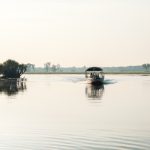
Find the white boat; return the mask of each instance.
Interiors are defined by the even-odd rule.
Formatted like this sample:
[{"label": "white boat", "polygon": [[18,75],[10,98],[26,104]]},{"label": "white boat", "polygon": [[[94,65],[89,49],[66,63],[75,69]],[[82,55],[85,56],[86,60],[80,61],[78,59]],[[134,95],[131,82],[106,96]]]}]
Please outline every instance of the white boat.
[{"label": "white boat", "polygon": [[92,67],[88,68],[85,72],[85,76],[87,80],[88,83],[93,84],[103,84],[104,78],[104,76],[103,69],[99,67]]}]

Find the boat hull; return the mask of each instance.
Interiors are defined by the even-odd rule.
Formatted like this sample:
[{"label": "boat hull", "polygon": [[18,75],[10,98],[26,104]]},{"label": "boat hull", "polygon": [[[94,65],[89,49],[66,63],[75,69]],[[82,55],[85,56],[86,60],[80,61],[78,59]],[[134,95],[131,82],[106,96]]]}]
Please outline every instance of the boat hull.
[{"label": "boat hull", "polygon": [[87,79],[87,81],[89,84],[98,85],[103,84],[104,79],[102,78],[95,79],[91,78],[89,79]]}]

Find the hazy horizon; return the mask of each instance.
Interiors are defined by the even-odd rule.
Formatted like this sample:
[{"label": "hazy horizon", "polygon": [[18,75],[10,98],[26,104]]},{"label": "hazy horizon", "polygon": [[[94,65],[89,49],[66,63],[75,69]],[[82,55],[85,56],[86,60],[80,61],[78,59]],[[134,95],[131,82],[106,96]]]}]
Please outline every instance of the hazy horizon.
[{"label": "hazy horizon", "polygon": [[140,65],[144,63],[149,63],[150,50],[149,38],[150,40],[150,1],[146,0],[141,1],[139,0],[129,0],[131,1],[123,0],[122,1],[116,0],[75,0],[77,1],[69,0],[25,0],[27,1],[19,0],[6,0],[0,2],[0,42],[1,40],[0,49],[1,54],[0,57],[0,63],[8,59],[14,59],[22,63],[33,63],[37,66],[41,66],[48,61],[54,64],[58,63],[63,66],[105,66],[103,67],[117,66]]}]

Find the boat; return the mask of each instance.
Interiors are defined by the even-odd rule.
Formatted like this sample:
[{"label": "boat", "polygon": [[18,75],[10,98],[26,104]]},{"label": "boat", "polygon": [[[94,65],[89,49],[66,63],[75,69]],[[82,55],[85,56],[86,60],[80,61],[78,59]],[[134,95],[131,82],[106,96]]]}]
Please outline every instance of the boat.
[{"label": "boat", "polygon": [[99,67],[88,67],[90,68],[86,69],[85,73],[85,77],[86,77],[88,83],[95,85],[103,84],[104,78],[104,76],[103,69]]}]

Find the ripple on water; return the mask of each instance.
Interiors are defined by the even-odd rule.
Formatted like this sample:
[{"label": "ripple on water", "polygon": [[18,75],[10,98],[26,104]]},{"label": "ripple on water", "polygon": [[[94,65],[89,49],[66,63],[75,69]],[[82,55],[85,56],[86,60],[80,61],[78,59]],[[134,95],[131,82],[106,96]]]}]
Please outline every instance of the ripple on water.
[{"label": "ripple on water", "polygon": [[98,131],[94,130],[92,131],[87,132],[89,133],[83,132],[77,132],[73,134],[71,133],[52,134],[48,132],[43,134],[38,133],[32,133],[31,135],[27,134],[21,135],[14,134],[10,135],[1,135],[0,140],[0,149],[7,150],[13,149],[18,150],[22,150],[26,149],[31,150],[46,150],[50,149],[55,150],[78,150],[76,149],[85,150],[91,150],[110,149],[114,150],[118,149],[133,150],[144,150],[150,149],[150,145],[149,140],[150,142],[150,136],[147,136],[143,134],[141,134],[137,132],[133,134],[129,132],[127,133],[121,133],[114,131],[108,131],[104,130]]}]

